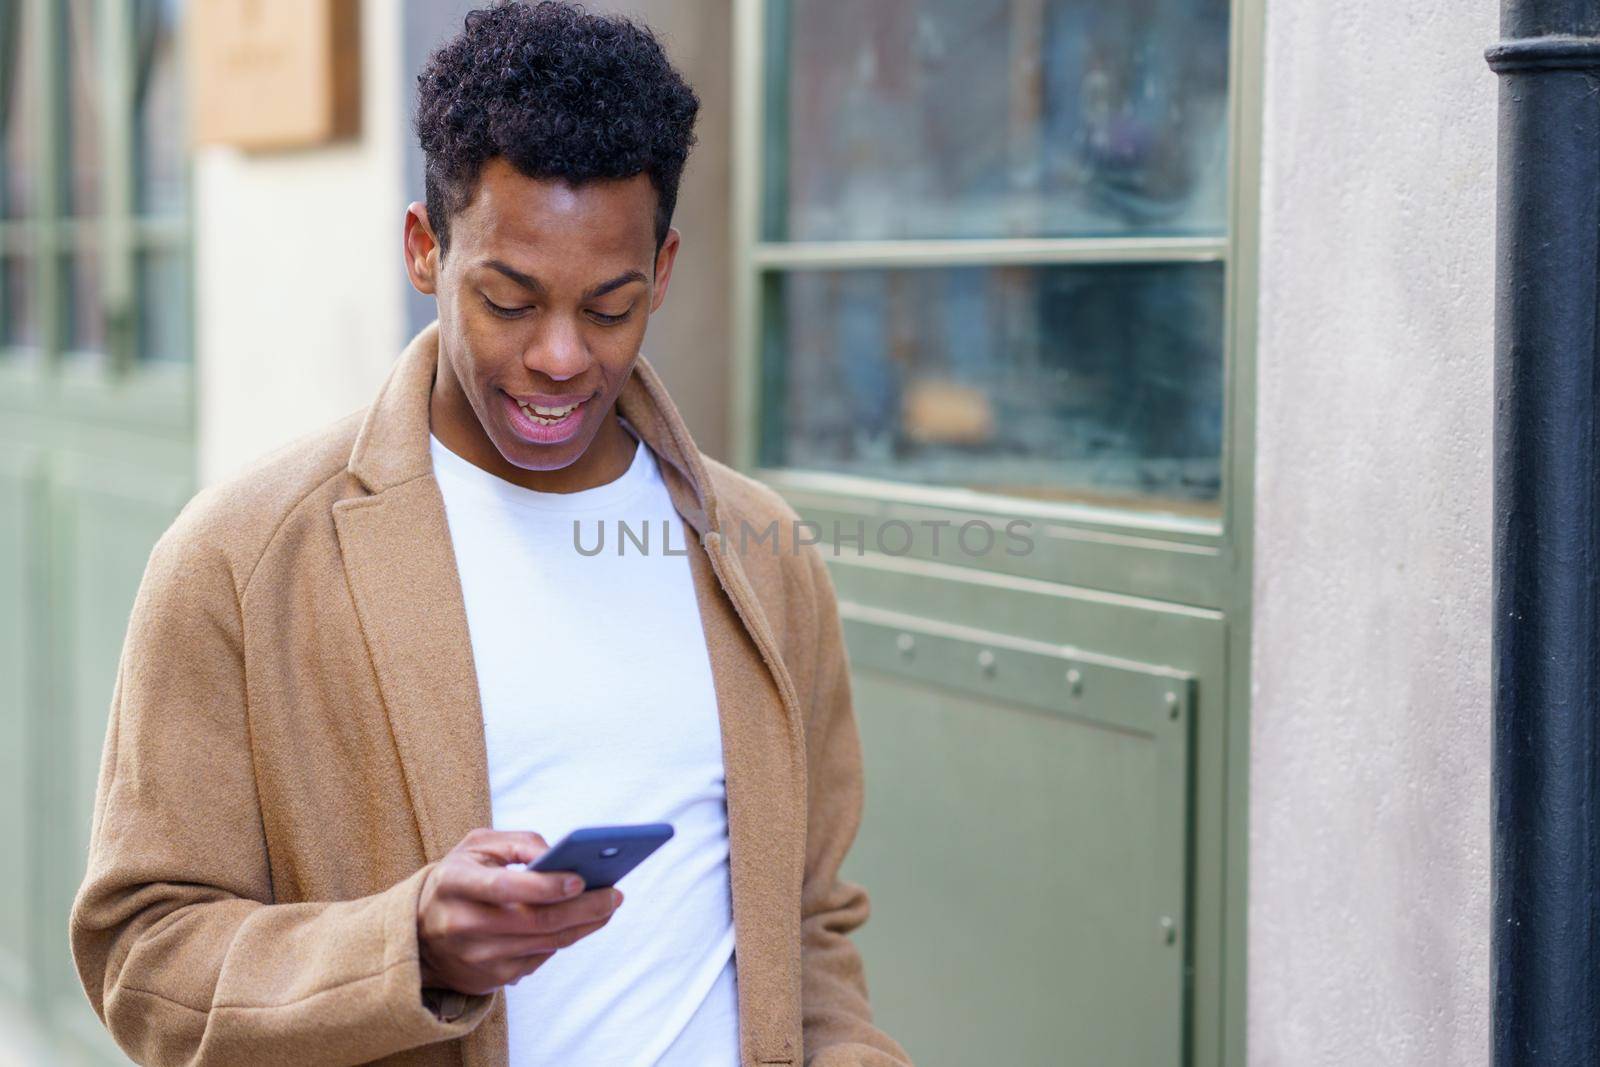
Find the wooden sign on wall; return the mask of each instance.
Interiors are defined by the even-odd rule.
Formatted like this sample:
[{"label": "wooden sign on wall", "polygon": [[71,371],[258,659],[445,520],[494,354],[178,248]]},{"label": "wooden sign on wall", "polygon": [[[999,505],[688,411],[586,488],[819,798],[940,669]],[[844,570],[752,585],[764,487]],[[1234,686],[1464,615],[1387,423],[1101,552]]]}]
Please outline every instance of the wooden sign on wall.
[{"label": "wooden sign on wall", "polygon": [[191,104],[195,144],[224,144],[251,149],[308,147],[356,135],[359,131],[360,62],[359,0],[194,0],[190,14]]}]

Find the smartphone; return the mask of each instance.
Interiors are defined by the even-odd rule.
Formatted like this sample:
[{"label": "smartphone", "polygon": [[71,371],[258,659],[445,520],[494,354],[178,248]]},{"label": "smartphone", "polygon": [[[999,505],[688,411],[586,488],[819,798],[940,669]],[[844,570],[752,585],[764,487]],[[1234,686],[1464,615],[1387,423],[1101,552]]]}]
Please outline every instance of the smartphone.
[{"label": "smartphone", "polygon": [[674,835],[673,827],[666,823],[591,827],[574,830],[526,869],[544,872],[574,872],[583,879],[586,889],[611,887]]}]

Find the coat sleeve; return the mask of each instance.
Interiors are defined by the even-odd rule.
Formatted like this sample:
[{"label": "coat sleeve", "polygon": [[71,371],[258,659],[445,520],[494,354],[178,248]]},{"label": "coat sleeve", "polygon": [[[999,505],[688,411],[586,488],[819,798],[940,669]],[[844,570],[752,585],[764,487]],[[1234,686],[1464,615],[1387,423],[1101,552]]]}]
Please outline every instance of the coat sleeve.
[{"label": "coat sleeve", "polygon": [[820,552],[808,545],[803,552],[810,567],[816,630],[811,695],[807,726],[807,831],[805,876],[802,891],[802,1019],[805,1067],[909,1067],[911,1059],[897,1042],[873,1025],[862,960],[849,935],[869,918],[869,899],[863,887],[838,878],[839,869],[857,833],[863,807],[863,775],[861,749],[851,693],[848,662],[833,584]]},{"label": "coat sleeve", "polygon": [[251,756],[238,585],[228,561],[186,530],[196,524],[181,516],[151,553],[130,619],[112,699],[92,823],[86,875],[71,909],[70,944],[80,980],[95,1010],[121,1048],[140,1065],[354,1064],[467,1033],[486,1016],[493,998],[422,992],[415,914],[426,867],[380,893],[339,902],[275,903]]}]

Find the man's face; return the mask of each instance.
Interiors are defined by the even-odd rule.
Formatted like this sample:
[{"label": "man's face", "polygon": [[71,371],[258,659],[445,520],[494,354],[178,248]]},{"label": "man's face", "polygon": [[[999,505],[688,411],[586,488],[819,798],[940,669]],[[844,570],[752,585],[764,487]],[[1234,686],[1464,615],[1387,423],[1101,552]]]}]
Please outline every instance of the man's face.
[{"label": "man's face", "polygon": [[574,185],[526,177],[499,157],[485,165],[472,200],[451,219],[450,248],[440,260],[420,205],[413,205],[406,229],[408,268],[418,289],[437,295],[440,326],[440,366],[434,406],[435,433],[448,442],[477,437],[469,423],[473,417],[505,462],[526,471],[555,471],[578,462],[601,430],[636,362],[649,316],[664,300],[679,236],[672,230],[658,254],[654,234],[657,193],[646,175]]}]

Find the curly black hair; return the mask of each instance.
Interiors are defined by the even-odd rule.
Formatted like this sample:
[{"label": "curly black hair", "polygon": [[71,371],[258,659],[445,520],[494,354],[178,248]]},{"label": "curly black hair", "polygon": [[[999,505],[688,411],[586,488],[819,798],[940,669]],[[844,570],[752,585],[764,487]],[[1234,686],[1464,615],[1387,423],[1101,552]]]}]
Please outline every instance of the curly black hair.
[{"label": "curly black hair", "polygon": [[563,0],[544,0],[534,4],[515,2],[469,12],[462,32],[435,51],[419,76],[415,126],[425,158],[425,193],[428,216],[442,255],[448,246],[450,217],[469,203],[484,165],[498,155],[530,178],[560,178],[573,184],[647,174],[658,193],[656,232],[658,250],[667,236],[701,101],[668,59],[659,41],[648,28],[620,16],[594,14]]}]

